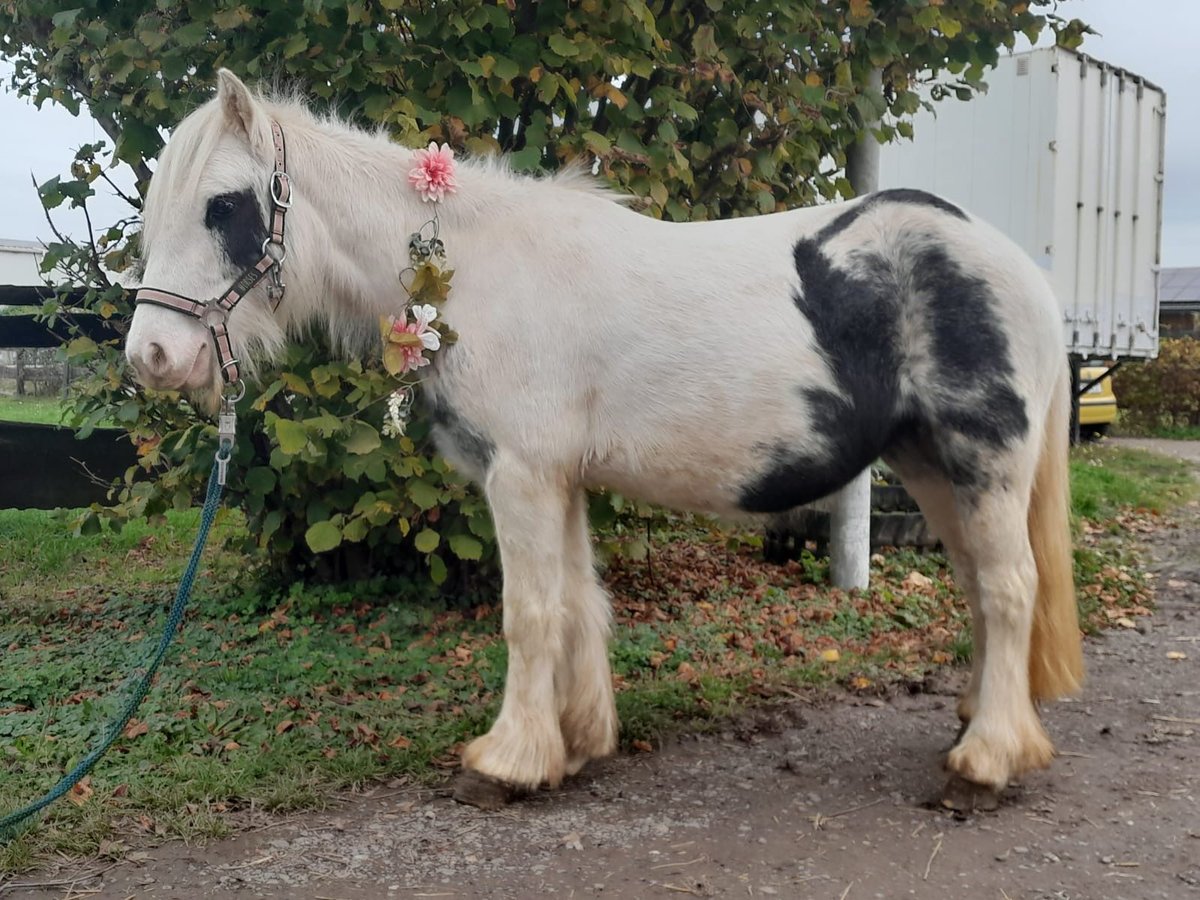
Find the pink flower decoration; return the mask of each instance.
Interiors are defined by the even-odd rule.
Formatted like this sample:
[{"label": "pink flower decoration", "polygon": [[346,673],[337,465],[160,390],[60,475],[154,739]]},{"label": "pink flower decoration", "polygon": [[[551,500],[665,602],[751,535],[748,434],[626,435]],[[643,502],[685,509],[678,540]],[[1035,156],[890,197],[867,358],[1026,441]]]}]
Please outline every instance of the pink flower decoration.
[{"label": "pink flower decoration", "polygon": [[437,315],[437,309],[431,305],[420,305],[412,308],[413,322],[407,322],[407,313],[400,318],[391,317],[384,352],[385,368],[393,375],[401,375],[428,365],[431,361],[423,355],[425,350],[436,351],[441,347],[440,334],[429,326]]},{"label": "pink flower decoration", "polygon": [[418,150],[414,152],[415,166],[409,171],[408,180],[421,196],[424,202],[440,202],[446,194],[456,192],[454,152],[446,143],[439,148],[436,142],[431,142],[427,150]]}]

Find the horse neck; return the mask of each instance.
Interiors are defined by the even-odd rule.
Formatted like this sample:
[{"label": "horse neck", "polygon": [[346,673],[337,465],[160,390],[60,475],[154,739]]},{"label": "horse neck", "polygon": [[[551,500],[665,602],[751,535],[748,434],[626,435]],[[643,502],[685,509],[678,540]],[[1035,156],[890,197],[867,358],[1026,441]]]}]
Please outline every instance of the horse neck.
[{"label": "horse neck", "polygon": [[[423,202],[407,180],[413,161],[413,151],[376,136],[332,126],[309,126],[288,137],[297,189],[306,199],[304,207],[291,215],[310,217],[293,228],[308,271],[293,271],[311,284],[313,290],[304,292],[308,301],[321,309],[334,325],[343,314],[373,321],[380,315],[397,314],[406,298],[397,281],[402,270],[409,266],[408,237],[434,216],[435,204]],[[471,243],[469,233],[517,195],[511,178],[482,166],[459,166],[460,192],[437,206],[442,233],[451,254],[457,255]]]}]

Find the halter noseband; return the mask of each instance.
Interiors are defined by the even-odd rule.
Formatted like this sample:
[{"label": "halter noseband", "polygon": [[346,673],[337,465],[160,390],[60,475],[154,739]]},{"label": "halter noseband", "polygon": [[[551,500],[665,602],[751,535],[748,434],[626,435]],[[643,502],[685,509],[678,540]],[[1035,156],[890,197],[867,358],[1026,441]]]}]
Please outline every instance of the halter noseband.
[{"label": "halter noseband", "polygon": [[227,326],[229,313],[263,278],[270,275],[271,283],[267,288],[272,311],[278,308],[286,287],[281,277],[286,251],[284,244],[284,222],[286,211],[291,207],[293,196],[292,185],[286,169],[286,152],[283,132],[278,123],[271,121],[274,156],[274,168],[270,178],[269,189],[272,205],[270,234],[262,244],[262,257],[253,265],[244,269],[221,296],[202,302],[173,292],[150,287],[140,288],[135,295],[135,304],[146,303],[177,311],[198,320],[208,328],[213,338],[220,370],[226,385],[237,385],[240,379],[238,360],[234,357]]}]

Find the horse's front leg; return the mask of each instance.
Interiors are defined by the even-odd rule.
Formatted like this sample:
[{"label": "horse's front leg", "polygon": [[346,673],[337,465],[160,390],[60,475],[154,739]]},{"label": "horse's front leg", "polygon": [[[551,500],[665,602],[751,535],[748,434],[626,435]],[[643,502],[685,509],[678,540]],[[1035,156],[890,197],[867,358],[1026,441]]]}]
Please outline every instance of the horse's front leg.
[{"label": "horse's front leg", "polygon": [[565,605],[568,613],[564,622],[564,649],[556,675],[559,718],[567,753],[566,774],[575,774],[590,760],[614,753],[617,744],[618,722],[608,656],[608,643],[611,619],[611,601],[595,571],[588,517],[588,500],[585,492],[577,491],[571,502],[565,534]]},{"label": "horse's front leg", "polygon": [[[555,691],[555,673],[563,654],[565,565],[564,535],[571,494],[564,478],[541,471],[501,452],[491,463],[485,482],[485,490],[495,524],[503,572],[503,627],[508,649],[508,670],[501,710],[490,732],[467,745],[462,758],[464,769],[518,790],[533,789],[545,783],[555,787],[564,775],[566,755]],[[460,782],[459,799],[490,806],[490,801],[473,795],[469,777]]]}]

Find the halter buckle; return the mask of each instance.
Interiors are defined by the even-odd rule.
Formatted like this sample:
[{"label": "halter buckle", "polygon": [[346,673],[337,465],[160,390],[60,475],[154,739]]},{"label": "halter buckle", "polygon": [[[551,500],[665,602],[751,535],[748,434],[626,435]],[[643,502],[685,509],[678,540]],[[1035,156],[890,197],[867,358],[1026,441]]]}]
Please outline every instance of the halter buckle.
[{"label": "halter buckle", "polygon": [[[273,202],[277,207],[286,210],[291,208],[293,201],[293,187],[290,177],[286,171],[276,169],[272,174],[270,182],[270,194]],[[286,187],[286,200],[280,197]]]}]

